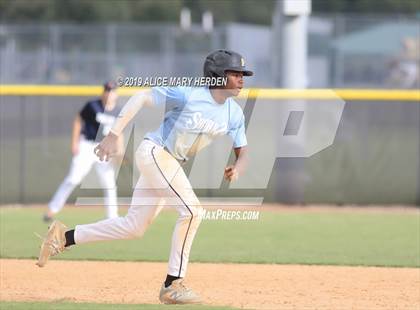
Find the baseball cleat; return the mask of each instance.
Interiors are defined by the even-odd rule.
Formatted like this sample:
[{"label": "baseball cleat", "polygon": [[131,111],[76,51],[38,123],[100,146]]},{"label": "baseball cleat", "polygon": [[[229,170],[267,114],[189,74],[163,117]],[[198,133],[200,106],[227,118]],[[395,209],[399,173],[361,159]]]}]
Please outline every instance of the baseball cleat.
[{"label": "baseball cleat", "polygon": [[64,224],[56,220],[50,226],[48,230],[47,235],[45,238],[40,237],[43,241],[41,245],[41,248],[37,264],[39,267],[43,267],[47,262],[50,256],[54,256],[64,251],[65,247],[66,240],[65,235],[67,228]]},{"label": "baseball cleat", "polygon": [[164,283],[160,291],[159,299],[162,303],[167,304],[196,304],[201,303],[200,297],[190,289],[184,286],[183,279],[179,279],[173,281],[171,285],[166,288]]}]

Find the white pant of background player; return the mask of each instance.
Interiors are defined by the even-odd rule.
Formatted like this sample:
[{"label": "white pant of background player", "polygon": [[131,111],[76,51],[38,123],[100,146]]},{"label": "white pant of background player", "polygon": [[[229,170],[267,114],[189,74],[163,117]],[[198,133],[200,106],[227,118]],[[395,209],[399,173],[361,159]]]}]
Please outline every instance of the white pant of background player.
[{"label": "white pant of background player", "polygon": [[49,209],[53,214],[57,213],[62,209],[68,198],[73,191],[81,182],[91,169],[94,166],[105,195],[105,202],[107,217],[112,218],[118,217],[117,195],[114,168],[112,162],[100,162],[96,155],[94,153],[94,149],[97,143],[87,140],[82,137],[79,143],[79,153],[73,157],[70,169],[68,174],[55,193],[49,204]]},{"label": "white pant of background player", "polygon": [[126,216],[113,219],[104,220],[96,223],[85,225],[77,225],[75,229],[75,244],[81,244],[96,241],[123,239],[129,239],[142,236],[157,215],[165,204],[175,208],[179,215],[173,234],[168,269],[168,274],[173,276],[184,277],[186,272],[191,245],[201,220],[202,208],[183,170],[177,160],[161,147],[148,140],[143,140],[136,154],[137,165],[141,173],[133,194],[131,205]]}]

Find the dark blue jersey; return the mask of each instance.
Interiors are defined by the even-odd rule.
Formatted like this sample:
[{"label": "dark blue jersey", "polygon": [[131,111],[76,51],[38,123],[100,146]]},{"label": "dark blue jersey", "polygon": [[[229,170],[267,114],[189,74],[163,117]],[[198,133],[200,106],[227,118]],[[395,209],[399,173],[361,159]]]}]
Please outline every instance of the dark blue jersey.
[{"label": "dark blue jersey", "polygon": [[109,132],[113,124],[118,113],[116,107],[112,110],[105,110],[103,105],[101,99],[95,99],[97,100],[90,101],[84,106],[80,112],[80,116],[83,122],[82,128],[81,132],[87,140],[96,141],[101,141]]}]

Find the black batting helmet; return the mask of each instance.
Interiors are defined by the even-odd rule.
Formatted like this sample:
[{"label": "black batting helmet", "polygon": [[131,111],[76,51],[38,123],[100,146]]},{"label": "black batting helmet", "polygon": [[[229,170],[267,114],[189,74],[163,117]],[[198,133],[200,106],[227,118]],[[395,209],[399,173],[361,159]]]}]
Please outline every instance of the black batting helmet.
[{"label": "black batting helmet", "polygon": [[244,76],[252,76],[254,72],[247,70],[246,71],[244,58],[239,54],[235,52],[227,50],[217,50],[208,55],[204,63],[204,77],[224,77],[226,71],[233,71],[242,72]]}]

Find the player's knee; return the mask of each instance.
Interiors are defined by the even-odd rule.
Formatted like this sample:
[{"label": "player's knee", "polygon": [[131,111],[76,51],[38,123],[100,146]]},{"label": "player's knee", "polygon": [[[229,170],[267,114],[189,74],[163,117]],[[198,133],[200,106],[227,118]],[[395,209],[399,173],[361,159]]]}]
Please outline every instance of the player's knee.
[{"label": "player's knee", "polygon": [[127,227],[129,227],[129,234],[130,238],[134,239],[135,238],[139,238],[143,236],[147,228],[150,224],[151,220],[147,221],[146,223],[142,222],[139,222],[134,219],[134,220],[131,219],[126,217],[127,223]]},{"label": "player's knee", "polygon": [[191,223],[191,225],[198,226],[203,218],[204,210],[201,206],[196,206],[194,207],[190,207],[188,208],[188,212],[186,212],[180,215],[180,218],[186,221],[192,222]]},{"label": "player's knee", "polygon": [[127,238],[130,239],[134,239],[142,237],[144,235],[144,231],[145,231],[142,227],[138,226],[134,226],[132,225],[127,227]]},{"label": "player's knee", "polygon": [[196,208],[195,212],[194,213],[193,219],[193,223],[195,226],[199,226],[203,218],[204,214],[204,210],[201,206],[200,208]]},{"label": "player's knee", "polygon": [[139,238],[143,236],[145,231],[145,229],[141,227],[136,227],[131,230],[131,234],[130,234],[132,238]]},{"label": "player's knee", "polygon": [[193,210],[194,216],[197,217],[201,217],[203,214],[204,210],[202,206],[200,205],[202,204],[196,204]]}]

